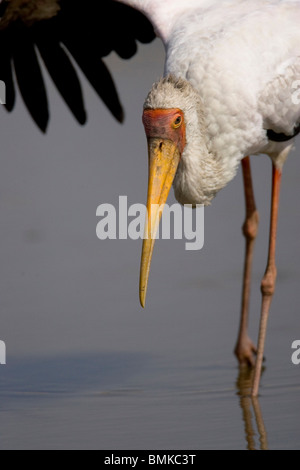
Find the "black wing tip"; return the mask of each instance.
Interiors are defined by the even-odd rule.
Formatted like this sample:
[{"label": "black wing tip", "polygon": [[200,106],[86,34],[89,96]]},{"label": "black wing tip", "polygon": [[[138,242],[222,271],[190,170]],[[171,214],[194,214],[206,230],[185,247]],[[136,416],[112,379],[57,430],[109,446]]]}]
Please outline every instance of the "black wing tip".
[{"label": "black wing tip", "polygon": [[49,122],[49,117],[47,117],[47,119],[42,121],[34,119],[34,121],[40,130],[44,135],[47,133]]},{"label": "black wing tip", "polygon": [[72,63],[55,36],[51,36],[51,30],[46,38],[43,34],[37,39],[37,45],[44,63],[57,89],[76,120],[82,126],[86,124],[87,120],[87,115],[85,107],[81,84],[76,71]]},{"label": "black wing tip", "polygon": [[14,103],[8,103],[8,102],[4,104],[4,108],[5,108],[7,112],[11,113],[14,109]]},{"label": "black wing tip", "polygon": [[76,118],[79,124],[82,126],[86,125],[87,121],[88,121],[88,117],[86,111],[82,111],[84,112],[80,115],[77,115]]},{"label": "black wing tip", "polygon": [[125,120],[125,113],[123,108],[122,108],[116,113],[114,113],[114,115],[117,121],[121,124],[123,124]]},{"label": "black wing tip", "polygon": [[270,140],[274,142],[278,142],[280,143],[287,142],[292,139],[296,137],[300,132],[300,123],[294,130],[294,131],[293,135],[287,135],[283,133],[276,133],[275,131],[271,130],[267,130],[267,135],[269,139]]}]

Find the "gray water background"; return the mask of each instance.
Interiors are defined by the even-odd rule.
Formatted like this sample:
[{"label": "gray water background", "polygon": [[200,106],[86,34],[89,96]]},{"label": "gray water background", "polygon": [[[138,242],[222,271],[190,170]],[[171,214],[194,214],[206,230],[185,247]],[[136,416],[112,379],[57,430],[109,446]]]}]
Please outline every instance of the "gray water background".
[{"label": "gray water background", "polygon": [[[94,449],[244,449],[249,448],[300,449],[300,368],[291,363],[291,343],[300,338],[299,199],[299,142],[284,169],[278,240],[278,286],[271,313],[266,349],[266,367],[262,380],[260,408],[238,394],[247,395],[247,381],[240,377],[233,351],[238,329],[244,245],[241,228],[244,218],[244,205],[241,172],[218,196],[211,207],[205,210],[205,246],[201,252],[186,252],[183,241],[158,241],[152,267],[146,311],[141,309],[138,302],[138,280],[141,241],[99,241],[96,236],[96,209],[100,203],[118,204],[119,195],[127,195],[129,204],[146,203],[147,179],[147,149],[141,118],[143,101],[151,85],[163,72],[164,52],[160,42],[140,47],[138,56],[125,63],[112,54],[107,60],[114,76],[127,113],[125,126],[118,126],[83,78],[89,118],[88,126],[79,129],[49,80],[52,119],[47,136],[42,136],[29,118],[19,97],[15,113],[9,116],[1,110],[0,236],[0,337],[7,345],[7,366],[0,366],[0,449]],[[250,332],[256,342],[260,310],[260,281],[266,266],[271,185],[271,164],[266,156],[252,158],[256,194],[261,220],[254,263]],[[255,423],[255,410],[260,434]],[[175,202],[173,193],[168,201]]]}]

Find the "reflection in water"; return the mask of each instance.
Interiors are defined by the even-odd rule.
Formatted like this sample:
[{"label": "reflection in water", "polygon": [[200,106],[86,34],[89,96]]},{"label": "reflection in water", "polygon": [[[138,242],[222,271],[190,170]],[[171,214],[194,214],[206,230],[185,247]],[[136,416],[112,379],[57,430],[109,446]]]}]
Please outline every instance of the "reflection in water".
[{"label": "reflection in water", "polygon": [[257,446],[255,438],[257,434],[253,422],[253,412],[254,414],[255,422],[259,436],[260,450],[268,450],[267,432],[265,426],[260,405],[258,398],[251,398],[251,389],[254,370],[251,370],[246,367],[241,367],[239,373],[236,385],[240,399],[240,404],[243,415],[243,420],[245,424],[245,432],[248,450],[257,450]]}]

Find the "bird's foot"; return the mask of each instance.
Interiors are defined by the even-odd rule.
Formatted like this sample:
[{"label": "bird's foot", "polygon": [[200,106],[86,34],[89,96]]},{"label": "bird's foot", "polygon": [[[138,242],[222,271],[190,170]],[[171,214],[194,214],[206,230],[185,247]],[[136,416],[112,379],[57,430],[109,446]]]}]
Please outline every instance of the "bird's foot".
[{"label": "bird's foot", "polygon": [[236,347],[234,352],[241,366],[245,365],[251,368],[255,366],[257,351],[257,349],[252,340],[247,336],[240,341],[238,343]]}]

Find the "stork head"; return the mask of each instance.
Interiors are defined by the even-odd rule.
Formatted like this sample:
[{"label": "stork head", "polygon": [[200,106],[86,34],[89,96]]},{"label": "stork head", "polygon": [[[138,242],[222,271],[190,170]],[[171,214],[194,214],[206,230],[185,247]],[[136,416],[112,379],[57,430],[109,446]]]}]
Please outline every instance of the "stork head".
[{"label": "stork head", "polygon": [[145,102],[143,118],[148,143],[149,155],[149,178],[146,228],[142,254],[140,280],[140,301],[144,308],[151,261],[156,235],[164,206],[173,182],[176,199],[182,204],[188,204],[194,206],[198,204],[209,205],[219,190],[223,188],[235,175],[236,168],[228,168],[219,157],[211,152],[211,140],[206,126],[207,122],[206,114],[203,102],[198,91],[189,81],[169,75],[158,82],[153,86]]},{"label": "stork head", "polygon": [[178,108],[171,108],[165,109],[159,108],[153,109],[145,107],[143,115],[143,121],[148,143],[149,165],[149,175],[148,194],[147,209],[152,222],[150,227],[153,231],[159,221],[159,217],[166,202],[180,162],[186,143],[186,129],[184,112]]},{"label": "stork head", "polygon": [[163,109],[151,109],[145,108],[143,115],[143,121],[148,142],[149,164],[149,175],[148,192],[146,229],[143,247],[141,266],[140,285],[140,300],[143,307],[145,306],[145,301],[151,261],[155,239],[164,206],[167,200],[185,146],[186,138],[184,114],[179,108]]},{"label": "stork head", "polygon": [[189,85],[184,80],[177,80],[170,75],[154,85],[147,98],[144,106],[143,121],[148,142],[149,164],[149,176],[147,210],[147,217],[141,264],[140,283],[140,298],[141,304],[144,308],[153,249],[156,236],[164,205],[165,205],[187,143],[185,112],[186,102],[191,96]]}]

